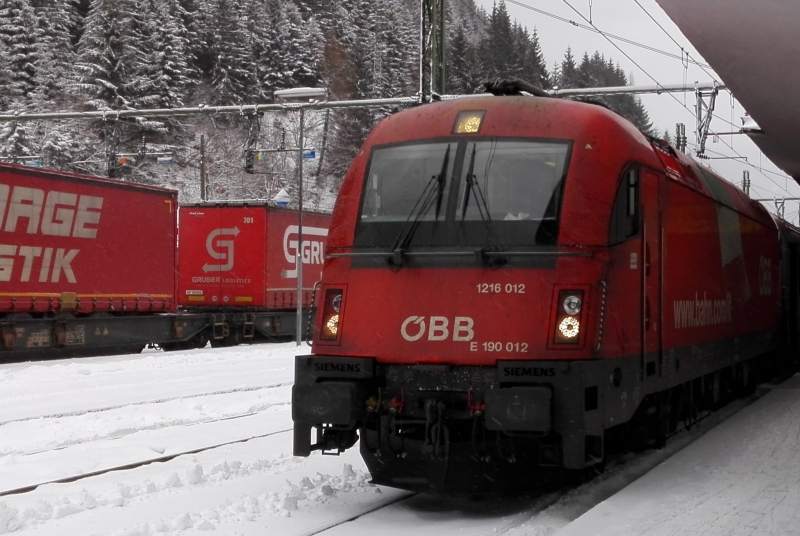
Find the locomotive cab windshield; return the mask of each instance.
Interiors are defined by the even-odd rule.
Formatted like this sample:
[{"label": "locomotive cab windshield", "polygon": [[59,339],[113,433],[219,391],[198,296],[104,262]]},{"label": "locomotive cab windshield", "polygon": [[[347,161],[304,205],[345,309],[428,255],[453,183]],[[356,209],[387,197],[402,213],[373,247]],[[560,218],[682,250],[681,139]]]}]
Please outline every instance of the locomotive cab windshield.
[{"label": "locomotive cab windshield", "polygon": [[477,139],[457,139],[376,147],[372,152],[364,185],[360,215],[354,242],[354,246],[391,250],[399,245],[410,248],[484,248],[495,251],[501,243],[504,247],[551,246],[556,244],[561,200],[571,143],[566,141],[540,141],[493,138]]}]

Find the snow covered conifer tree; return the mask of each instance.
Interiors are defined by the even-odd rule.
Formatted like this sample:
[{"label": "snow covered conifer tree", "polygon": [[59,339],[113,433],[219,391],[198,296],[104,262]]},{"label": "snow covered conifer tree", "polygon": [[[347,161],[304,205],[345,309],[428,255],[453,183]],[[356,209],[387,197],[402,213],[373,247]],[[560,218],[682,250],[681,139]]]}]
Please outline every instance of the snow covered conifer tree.
[{"label": "snow covered conifer tree", "polygon": [[250,45],[246,14],[240,0],[215,0],[211,10],[212,20],[214,24],[211,49],[211,78],[212,98],[216,104],[237,104],[246,102],[255,90],[257,85]]},{"label": "snow covered conifer tree", "polygon": [[3,42],[7,65],[7,94],[13,97],[19,103],[25,105],[30,104],[35,86],[35,80],[38,48],[37,42],[42,33],[33,8],[29,0],[4,0],[0,6],[0,38]]},{"label": "snow covered conifer tree", "polygon": [[127,75],[127,67],[122,60],[125,56],[124,14],[129,0],[93,0],[89,13],[85,21],[84,31],[78,44],[78,56],[75,66],[77,81],[74,87],[79,93],[89,97],[84,103],[92,108],[98,109],[125,108],[130,106],[123,89]]},{"label": "snow covered conifer tree", "polygon": [[37,44],[38,49],[37,60],[35,67],[35,83],[36,87],[34,99],[38,105],[50,109],[58,108],[66,100],[67,83],[71,76],[76,55],[72,43],[70,30],[76,16],[74,4],[67,2],[52,2],[40,7],[37,16],[41,31],[41,35]]}]

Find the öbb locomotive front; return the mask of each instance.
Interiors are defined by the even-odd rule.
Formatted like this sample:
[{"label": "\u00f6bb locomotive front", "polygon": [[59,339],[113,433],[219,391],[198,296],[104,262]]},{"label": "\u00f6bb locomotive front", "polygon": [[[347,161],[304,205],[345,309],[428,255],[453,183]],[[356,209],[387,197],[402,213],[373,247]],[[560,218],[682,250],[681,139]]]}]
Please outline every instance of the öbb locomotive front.
[{"label": "\u00f6bb locomotive front", "polygon": [[313,450],[340,452],[358,442],[374,482],[400,488],[470,493],[512,475],[531,478],[539,467],[581,469],[603,461],[608,441],[618,436],[659,442],[683,421],[753,387],[758,364],[796,339],[797,275],[796,233],[736,188],[665,143],[648,137],[615,113],[594,104],[516,95],[455,100],[425,105],[387,117],[371,133],[349,169],[334,211],[321,287],[312,355],[297,357],[293,393],[294,453],[305,457]]}]

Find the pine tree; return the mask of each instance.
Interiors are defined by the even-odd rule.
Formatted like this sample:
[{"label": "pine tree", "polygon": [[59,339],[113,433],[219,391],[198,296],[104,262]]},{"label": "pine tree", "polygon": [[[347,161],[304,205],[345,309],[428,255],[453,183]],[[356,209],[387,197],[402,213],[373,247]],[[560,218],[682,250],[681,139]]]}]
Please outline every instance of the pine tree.
[{"label": "pine tree", "polygon": [[550,88],[550,76],[547,71],[544,57],[542,53],[537,31],[530,35],[521,25],[517,31],[518,37],[518,45],[522,58],[522,71],[519,77],[544,90]]},{"label": "pine tree", "polygon": [[481,47],[481,56],[483,60],[483,70],[488,79],[505,79],[514,77],[513,67],[517,52],[514,47],[514,40],[512,32],[512,24],[504,2],[500,0],[499,4],[495,3],[488,22],[486,34]]},{"label": "pine tree", "polygon": [[575,88],[580,87],[579,85],[580,77],[576,63],[570,47],[569,46],[561,63],[561,75],[558,84],[560,88]]},{"label": "pine tree", "polygon": [[35,76],[34,80],[36,88],[34,98],[38,106],[53,108],[53,104],[63,102],[67,99],[66,81],[71,77],[76,56],[72,41],[71,29],[76,16],[74,4],[67,2],[53,2],[40,7],[37,14],[41,35],[37,44],[38,53],[35,68]]},{"label": "pine tree", "polygon": [[126,54],[126,42],[124,29],[130,0],[94,0],[85,21],[84,31],[78,44],[78,57],[74,68],[79,78],[74,87],[81,94],[86,95],[89,99],[84,103],[92,108],[98,109],[127,108],[129,103],[124,93],[124,85],[128,79],[127,65],[123,61]]},{"label": "pine tree", "polygon": [[137,15],[132,18],[127,33],[126,61],[132,65],[126,85],[126,89],[131,105],[136,108],[159,108],[178,107],[184,104],[184,96],[191,82],[189,78],[190,70],[186,54],[187,41],[186,32],[180,17],[180,7],[176,0],[163,0],[157,4],[154,0],[143,0],[139,2]]},{"label": "pine tree", "polygon": [[8,60],[9,55],[7,51],[5,42],[0,39],[0,110],[7,110],[10,106],[12,102],[10,89],[11,83],[10,72]]},{"label": "pine tree", "polygon": [[293,3],[285,4],[277,0],[268,0],[265,5],[259,0],[264,15],[263,20],[255,19],[252,25],[252,35],[255,60],[258,66],[258,75],[263,97],[269,100],[275,90],[296,87],[317,85],[319,78],[317,63],[321,51],[322,35],[313,18],[304,21],[298,8]]},{"label": "pine tree", "polygon": [[210,13],[214,26],[211,49],[211,81],[210,79],[212,101],[216,104],[238,104],[247,102],[252,95],[257,92],[256,70],[249,47],[251,44],[247,16],[240,0],[214,0]]},{"label": "pine tree", "polygon": [[34,10],[29,0],[5,0],[0,8],[0,38],[4,45],[4,51],[6,55],[8,84],[4,90],[17,101],[24,105],[30,103],[36,85],[35,80],[38,48],[37,43],[42,33]]},{"label": "pine tree", "polygon": [[482,83],[486,77],[481,74],[475,45],[467,39],[464,24],[458,26],[454,36],[449,43],[447,58],[448,91],[457,94],[472,94],[482,89]]}]

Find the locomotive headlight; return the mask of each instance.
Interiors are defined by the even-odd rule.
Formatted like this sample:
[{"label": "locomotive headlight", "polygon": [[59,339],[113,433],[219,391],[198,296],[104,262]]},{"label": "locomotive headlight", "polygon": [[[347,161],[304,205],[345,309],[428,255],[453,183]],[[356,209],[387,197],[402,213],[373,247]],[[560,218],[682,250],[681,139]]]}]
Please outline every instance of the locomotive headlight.
[{"label": "locomotive headlight", "polygon": [[331,335],[335,338],[338,332],[339,318],[339,314],[335,314],[328,317],[326,321],[323,329],[323,333],[327,333]]},{"label": "locomotive headlight", "polygon": [[552,343],[559,345],[569,345],[575,348],[582,343],[581,326],[583,319],[582,315],[584,292],[583,290],[559,290],[556,305],[554,330]]},{"label": "locomotive headlight", "polygon": [[564,299],[563,304],[564,311],[569,315],[576,315],[580,313],[582,305],[582,301],[580,297],[576,295],[569,295]]},{"label": "locomotive headlight", "polygon": [[341,335],[341,323],[343,311],[343,289],[328,289],[325,293],[324,302],[322,308],[322,316],[319,337],[321,341],[338,341]]},{"label": "locomotive headlight", "polygon": [[578,320],[573,317],[569,316],[562,319],[558,326],[561,335],[567,339],[572,339],[576,338],[579,334],[580,330],[580,324]]}]

